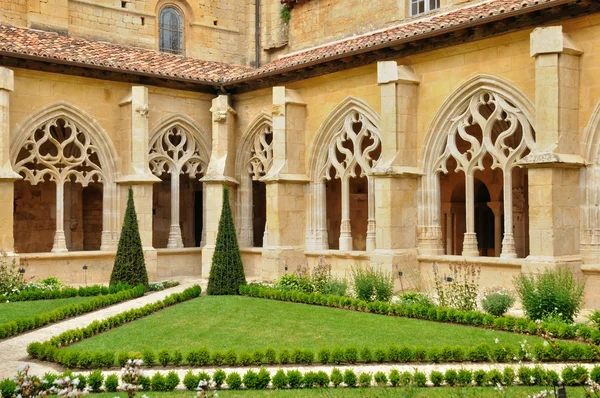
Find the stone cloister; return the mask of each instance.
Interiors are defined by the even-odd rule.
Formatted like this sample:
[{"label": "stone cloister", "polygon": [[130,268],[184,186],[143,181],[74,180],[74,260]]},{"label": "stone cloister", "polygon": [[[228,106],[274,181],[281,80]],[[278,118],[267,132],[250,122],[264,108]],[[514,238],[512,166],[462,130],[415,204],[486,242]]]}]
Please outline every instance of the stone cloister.
[{"label": "stone cloister", "polygon": [[[122,222],[127,190],[132,186],[150,279],[208,276],[221,212],[224,184],[232,190],[230,197],[246,274],[253,279],[273,280],[304,262],[311,264],[324,255],[337,275],[346,275],[355,264],[367,264],[391,272],[403,288],[426,288],[433,262],[445,270],[450,263],[465,261],[482,265],[482,286],[510,285],[513,275],[554,267],[567,267],[586,277],[588,306],[600,301],[600,292],[594,285],[600,277],[597,255],[600,251],[600,98],[592,98],[594,111],[584,115],[578,98],[585,51],[559,26],[534,29],[519,40],[519,58],[510,61],[526,65],[526,72],[507,73],[477,66],[456,77],[442,69],[430,72],[438,58],[423,67],[418,58],[378,62],[353,72],[336,72],[336,78],[295,82],[237,94],[207,94],[124,82],[109,88],[101,81],[73,80],[74,95],[33,100],[19,97],[29,76],[19,68],[0,68],[0,242],[4,250],[28,264],[27,274],[34,277],[57,276],[75,283],[108,281]],[[432,95],[432,76],[437,73],[442,89]]]}]

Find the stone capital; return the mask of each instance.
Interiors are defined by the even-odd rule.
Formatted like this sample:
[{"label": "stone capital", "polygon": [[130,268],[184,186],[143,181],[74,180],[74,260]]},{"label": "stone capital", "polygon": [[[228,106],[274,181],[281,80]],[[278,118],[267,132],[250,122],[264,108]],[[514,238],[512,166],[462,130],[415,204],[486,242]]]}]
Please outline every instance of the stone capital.
[{"label": "stone capital", "polygon": [[227,121],[227,118],[230,114],[234,116],[238,113],[228,104],[228,97],[225,95],[221,95],[216,98],[214,98],[212,102],[212,107],[209,109],[213,116],[213,122],[219,123],[223,123]]},{"label": "stone capital", "polygon": [[382,61],[377,63],[377,81],[379,85],[390,83],[405,84],[420,84],[420,78],[415,73],[411,66],[399,65],[394,61]]},{"label": "stone capital", "polygon": [[283,86],[274,86],[273,89],[273,116],[280,116],[277,114],[275,114],[275,110],[276,106],[283,106],[289,104],[304,106],[307,106],[306,101],[302,97],[296,90],[288,89]]},{"label": "stone capital", "polygon": [[585,166],[585,161],[580,155],[572,154],[566,154],[551,152],[538,152],[529,154],[518,162],[519,165],[529,168],[542,167],[573,168],[579,168]]},{"label": "stone capital", "polygon": [[13,91],[14,91],[14,72],[10,69],[4,67],[0,67],[0,90]]},{"label": "stone capital", "polygon": [[573,55],[581,55],[583,52],[575,45],[567,34],[563,33],[563,29],[562,26],[549,26],[551,27],[536,28],[530,35],[530,56],[535,57],[541,54],[561,53]]}]

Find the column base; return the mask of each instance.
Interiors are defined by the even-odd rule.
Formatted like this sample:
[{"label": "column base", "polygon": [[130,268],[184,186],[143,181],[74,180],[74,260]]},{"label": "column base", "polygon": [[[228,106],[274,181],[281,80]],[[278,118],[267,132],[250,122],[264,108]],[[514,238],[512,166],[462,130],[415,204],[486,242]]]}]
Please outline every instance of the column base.
[{"label": "column base", "polygon": [[504,237],[502,244],[502,249],[500,257],[503,258],[517,258],[517,254],[516,253],[514,237],[512,233],[506,233],[505,232]]},{"label": "column base", "polygon": [[171,224],[169,233],[168,240],[167,248],[183,248],[184,246],[182,240],[181,233],[181,229],[179,225],[172,225]]},{"label": "column base", "polygon": [[478,257],[479,255],[478,245],[476,233],[464,233],[464,239],[462,255],[466,257]]},{"label": "column base", "polygon": [[58,229],[55,233],[53,246],[51,252],[54,253],[63,253],[68,252],[68,249],[66,244],[66,240],[65,236],[64,231]]}]

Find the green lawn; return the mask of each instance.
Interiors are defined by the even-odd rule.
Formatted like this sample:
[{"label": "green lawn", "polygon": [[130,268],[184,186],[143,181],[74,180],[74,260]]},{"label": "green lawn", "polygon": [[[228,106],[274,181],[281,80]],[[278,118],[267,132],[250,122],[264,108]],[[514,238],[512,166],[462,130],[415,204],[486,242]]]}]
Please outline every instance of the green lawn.
[{"label": "green lawn", "polygon": [[71,298],[46,300],[27,301],[4,303],[0,303],[0,324],[18,319],[19,318],[29,318],[40,314],[49,312],[60,307],[91,300],[96,297],[75,297]]},{"label": "green lawn", "polygon": [[[545,389],[541,387],[516,387],[506,388],[502,391],[497,391],[490,387],[481,387],[456,388],[443,387],[439,388],[415,388],[411,389],[391,388],[347,389],[306,390],[232,391],[218,391],[219,397],[228,398],[257,398],[261,397],[278,398],[313,398],[317,397],[370,398],[405,398],[431,398],[451,397],[486,398],[524,398],[529,395],[533,395]],[[142,393],[150,398],[157,397],[165,398],[170,397],[195,397],[195,392],[189,391],[177,391],[165,393],[147,392]],[[567,391],[568,398],[581,398],[586,397],[583,388],[569,387]],[[93,398],[128,397],[123,393],[105,393],[103,394],[89,394]],[[142,392],[135,395],[141,396]]]},{"label": "green lawn", "polygon": [[317,350],[325,346],[387,347],[392,344],[429,347],[447,344],[469,346],[484,342],[493,344],[497,337],[501,343],[518,344],[525,338],[531,343],[542,340],[533,337],[472,327],[372,314],[301,304],[237,296],[204,296],[175,306],[83,341],[68,348],[74,350],[100,350],[109,349],[128,351],[142,351],[146,348],[188,351],[205,345],[211,351],[233,349],[240,351],[266,348],[270,346],[278,350],[284,348],[297,348]]}]

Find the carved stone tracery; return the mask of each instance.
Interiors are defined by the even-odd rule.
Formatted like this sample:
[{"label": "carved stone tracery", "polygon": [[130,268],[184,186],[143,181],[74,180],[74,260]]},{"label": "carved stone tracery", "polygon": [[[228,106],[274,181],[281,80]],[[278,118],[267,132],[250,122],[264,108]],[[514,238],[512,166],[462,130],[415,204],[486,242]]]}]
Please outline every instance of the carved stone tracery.
[{"label": "carved stone tracery", "polygon": [[256,181],[267,173],[273,162],[273,137],[272,128],[269,126],[264,126],[263,128],[254,138],[251,150],[251,156],[248,162],[247,170],[252,179]]},{"label": "carved stone tracery", "polygon": [[180,182],[179,175],[186,174],[191,178],[199,178],[206,171],[206,155],[203,146],[190,131],[181,125],[176,124],[155,135],[150,142],[149,160],[151,172],[160,178],[162,174],[167,173],[171,175],[171,222],[167,248],[184,248],[179,217],[180,211]]}]

